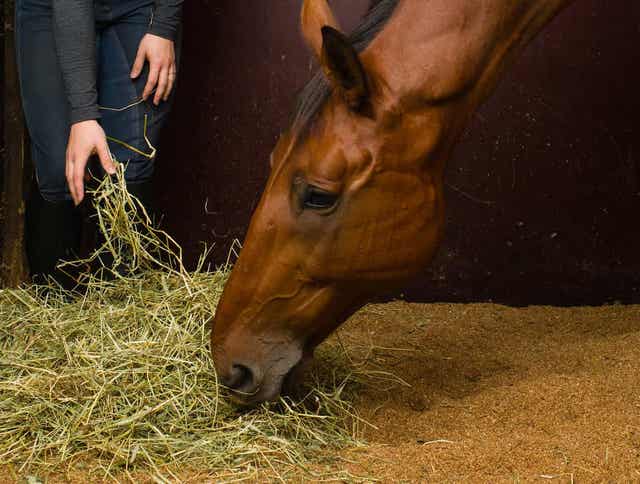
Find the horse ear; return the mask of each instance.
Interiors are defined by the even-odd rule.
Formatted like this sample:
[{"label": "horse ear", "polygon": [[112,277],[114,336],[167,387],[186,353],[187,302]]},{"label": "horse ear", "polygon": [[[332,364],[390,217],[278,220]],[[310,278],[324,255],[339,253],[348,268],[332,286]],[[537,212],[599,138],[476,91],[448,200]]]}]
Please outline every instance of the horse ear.
[{"label": "horse ear", "polygon": [[359,110],[369,98],[370,92],[366,72],[355,49],[347,37],[337,30],[329,26],[325,26],[321,28],[323,42],[322,47],[321,64],[325,74],[334,87],[342,92],[346,102],[354,110]]},{"label": "horse ear", "polygon": [[323,44],[322,27],[329,26],[338,29],[339,27],[331,9],[326,0],[304,0],[301,12],[301,27],[303,36],[309,46],[316,56],[319,61],[322,56]]}]

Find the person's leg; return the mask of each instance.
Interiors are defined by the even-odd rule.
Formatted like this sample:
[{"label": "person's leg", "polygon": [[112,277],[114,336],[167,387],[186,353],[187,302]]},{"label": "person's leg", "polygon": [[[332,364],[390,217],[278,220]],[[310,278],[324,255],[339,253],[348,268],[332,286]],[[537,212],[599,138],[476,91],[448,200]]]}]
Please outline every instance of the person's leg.
[{"label": "person's leg", "polygon": [[[98,93],[101,116],[100,122],[108,138],[110,151],[116,160],[126,165],[125,177],[128,191],[139,200],[152,220],[156,220],[153,204],[153,181],[155,149],[159,142],[161,129],[166,122],[170,108],[170,101],[155,107],[151,101],[143,102],[141,98],[148,76],[148,64],[137,79],[132,80],[130,75],[140,42],[148,30],[153,8],[153,1],[147,0],[130,1],[102,0],[104,9],[98,19]],[[113,261],[109,254],[102,254],[99,261],[103,266],[119,273],[127,268],[113,267]],[[98,243],[104,243],[104,237],[98,232]],[[104,275],[109,278],[108,269]],[[144,230],[144,226],[137,229]]]},{"label": "person's leg", "polygon": [[31,140],[31,151],[36,171],[37,184],[32,190],[26,205],[26,249],[32,277],[36,282],[43,282],[46,277],[56,275],[55,266],[60,260],[72,258],[79,250],[81,227],[81,216],[71,203],[65,176],[65,154],[69,131],[69,120],[67,100],[55,50],[52,29],[52,0],[16,0],[16,48],[23,108]]},{"label": "person's leg", "polygon": [[82,222],[82,217],[78,210],[74,209],[71,201],[62,201],[52,202],[44,199],[35,182],[26,204],[25,229],[25,245],[32,282],[39,284],[45,284],[48,277],[53,277],[58,283],[71,290],[75,285],[75,281],[64,272],[56,270],[56,265],[63,260],[72,260],[77,257],[80,245]]},{"label": "person's leg", "polygon": [[[171,106],[171,99],[156,106],[150,101],[140,102],[147,79],[148,64],[137,79],[132,80],[130,75],[140,42],[147,32],[152,13],[153,2],[129,4],[135,7],[123,10],[127,5],[120,2],[112,2],[112,21],[100,31],[100,42],[98,52],[99,74],[98,87],[102,118],[101,123],[106,133],[113,140],[109,141],[110,149],[116,160],[127,165],[125,176],[129,191],[140,200],[151,216],[153,211],[152,181],[154,169],[154,150],[159,144],[161,131],[166,122]],[[179,42],[175,48],[179,52]]]}]

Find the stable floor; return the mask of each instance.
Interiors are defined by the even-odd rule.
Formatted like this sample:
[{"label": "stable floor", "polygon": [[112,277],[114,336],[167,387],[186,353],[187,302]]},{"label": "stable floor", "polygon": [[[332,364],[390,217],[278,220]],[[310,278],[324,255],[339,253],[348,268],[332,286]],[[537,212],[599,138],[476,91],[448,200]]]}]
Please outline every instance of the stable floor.
[{"label": "stable floor", "polygon": [[419,305],[399,302],[368,307],[355,316],[340,333],[347,346],[371,344],[394,349],[375,351],[378,366],[402,377],[411,387],[395,386],[391,391],[372,387],[363,389],[357,404],[362,416],[378,428],[365,430],[368,441],[376,443],[364,452],[350,452],[351,471],[377,476],[384,481],[481,482],[640,482],[640,306],[620,306],[561,308],[544,307],[510,308],[494,305]]}]

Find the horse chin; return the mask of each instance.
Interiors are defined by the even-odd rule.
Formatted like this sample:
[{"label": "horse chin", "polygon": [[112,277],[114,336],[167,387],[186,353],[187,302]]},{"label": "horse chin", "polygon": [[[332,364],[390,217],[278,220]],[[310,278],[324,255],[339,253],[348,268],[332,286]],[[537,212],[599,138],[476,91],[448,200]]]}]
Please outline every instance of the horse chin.
[{"label": "horse chin", "polygon": [[313,360],[313,354],[303,356],[299,363],[292,368],[283,379],[283,383],[281,389],[281,394],[286,397],[288,397],[294,401],[297,401],[305,397],[305,388],[304,381]]}]

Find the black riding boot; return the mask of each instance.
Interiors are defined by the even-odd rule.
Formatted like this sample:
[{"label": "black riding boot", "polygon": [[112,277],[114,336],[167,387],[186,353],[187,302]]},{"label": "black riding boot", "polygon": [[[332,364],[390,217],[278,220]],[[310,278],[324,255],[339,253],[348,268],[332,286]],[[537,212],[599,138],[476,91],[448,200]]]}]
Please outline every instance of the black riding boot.
[{"label": "black riding boot", "polygon": [[79,254],[82,224],[82,217],[71,201],[49,202],[43,198],[37,186],[34,186],[26,204],[25,225],[25,243],[32,281],[38,284],[46,284],[47,278],[52,277],[65,288],[72,289],[75,285],[73,278],[57,269],[56,266],[60,261],[76,259]]},{"label": "black riding boot", "polygon": [[149,181],[135,183],[127,182],[127,189],[130,194],[139,200],[142,205],[145,209],[151,221],[155,223],[155,221],[153,191],[153,183],[150,179]]}]

